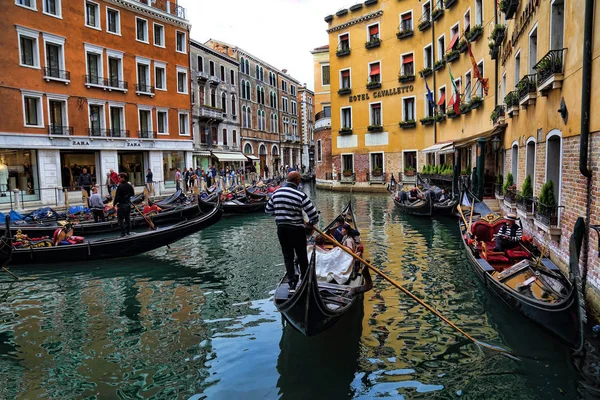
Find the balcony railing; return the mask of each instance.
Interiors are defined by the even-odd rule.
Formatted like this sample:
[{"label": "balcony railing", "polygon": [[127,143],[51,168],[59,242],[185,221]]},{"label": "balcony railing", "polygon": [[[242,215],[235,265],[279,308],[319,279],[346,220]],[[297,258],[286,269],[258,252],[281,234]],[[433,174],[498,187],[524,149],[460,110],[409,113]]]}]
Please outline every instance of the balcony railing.
[{"label": "balcony railing", "polygon": [[138,2],[159,10],[182,19],[186,19],[186,9],[176,4],[178,0],[171,0],[173,1],[165,0],[137,0]]},{"label": "balcony railing", "polygon": [[356,174],[353,172],[349,172],[348,171],[338,174],[338,180],[342,182],[349,182],[351,183],[356,181]]},{"label": "balcony railing", "polygon": [[223,120],[223,110],[219,108],[214,108],[210,106],[204,105],[199,105],[198,113],[198,117],[201,119],[205,120],[206,119]]},{"label": "balcony railing", "polygon": [[45,67],[44,70],[44,77],[46,80],[55,79],[63,80],[68,81],[70,80],[70,72],[68,71],[58,69],[50,67]]},{"label": "balcony railing", "polygon": [[156,134],[156,132],[155,131],[147,130],[139,130],[138,132],[137,130],[138,136],[139,138],[150,139],[154,138]]},{"label": "balcony railing", "polygon": [[73,127],[57,125],[49,125],[48,127],[48,131],[49,135],[70,136],[74,135],[73,134]]},{"label": "balcony railing", "polygon": [[537,78],[536,74],[529,74],[531,75],[526,75],[519,81],[517,85],[517,89],[519,101],[523,101],[528,99],[531,92],[535,96],[537,86],[536,82]]},{"label": "balcony railing", "polygon": [[535,205],[534,210],[534,219],[539,223],[549,228],[558,227],[559,208],[563,206],[541,204],[538,200],[532,201]]},{"label": "balcony railing", "polygon": [[327,118],[331,118],[331,109],[324,109],[316,114],[315,117],[315,122],[321,119]]},{"label": "balcony railing", "polygon": [[139,84],[135,84],[135,89],[136,93],[141,94],[149,94],[153,95],[155,92],[155,87],[151,85],[142,83],[137,83]]},{"label": "balcony railing", "polygon": [[381,170],[375,170],[368,173],[367,171],[366,176],[366,180],[371,183],[375,182],[376,183],[383,183],[387,182],[387,173],[385,173]]},{"label": "balcony railing", "polygon": [[408,37],[413,36],[414,32],[412,24],[412,19],[408,20],[403,20],[399,26],[398,31],[396,35],[398,39],[400,39]]},{"label": "balcony railing", "polygon": [[533,212],[533,199],[529,197],[523,197],[519,195],[518,195],[516,200],[517,202],[517,209],[521,211],[526,214],[532,214]]},{"label": "balcony railing", "polygon": [[94,137],[114,137],[121,138],[130,137],[130,130],[110,129],[89,128],[88,130],[89,136]]},{"label": "balcony railing", "polygon": [[537,72],[537,85],[539,90],[545,88],[553,76],[557,74],[563,75],[563,61],[565,48],[557,50],[551,50],[533,67]]},{"label": "balcony railing", "polygon": [[118,79],[108,78],[107,81],[107,86],[110,88],[122,90],[127,90],[128,88],[128,82],[119,80]]},{"label": "balcony railing", "polygon": [[97,75],[91,75],[87,74],[89,75],[84,75],[84,77],[86,85],[88,85],[107,86],[107,79]]}]

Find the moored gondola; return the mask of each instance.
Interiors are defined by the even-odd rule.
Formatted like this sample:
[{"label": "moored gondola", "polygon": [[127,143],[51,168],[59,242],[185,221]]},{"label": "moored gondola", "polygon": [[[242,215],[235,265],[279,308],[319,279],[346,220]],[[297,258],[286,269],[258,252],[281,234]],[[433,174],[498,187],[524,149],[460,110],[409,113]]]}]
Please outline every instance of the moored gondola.
[{"label": "moored gondola", "polygon": [[[268,201],[267,197],[260,200],[254,199],[250,199],[244,196],[241,196],[235,199],[225,200],[221,201],[221,205],[225,214],[242,214],[259,212],[264,210]],[[205,197],[201,195],[198,196],[198,203],[202,206],[209,206],[215,203],[221,195],[217,194],[213,194]]]},{"label": "moored gondola", "polygon": [[[484,203],[478,203],[478,207],[469,207],[470,201],[465,193],[463,204],[458,206],[462,216],[459,225],[463,245],[469,264],[488,289],[514,310],[551,332],[568,345],[578,348],[581,343],[580,326],[578,318],[578,310],[577,291],[572,283],[550,259],[541,255],[528,239],[524,237],[524,244],[509,250],[498,252],[494,251],[495,244],[494,238],[506,220],[491,212],[486,212]],[[478,214],[473,223],[470,216],[465,216],[472,211]]]},{"label": "moored gondola", "polygon": [[65,245],[49,246],[47,241],[32,243],[29,247],[15,248],[12,252],[12,265],[78,262],[133,256],[165,246],[210,226],[219,221],[222,215],[222,210],[218,201],[210,210],[191,219],[185,220],[170,226],[160,227],[154,230],[122,237],[109,237],[94,239],[89,238],[80,243]]},{"label": "moored gondola", "polygon": [[389,191],[395,204],[400,211],[400,212],[411,215],[422,216],[431,216],[433,213],[433,200],[430,192],[423,192],[419,191],[419,197],[415,198],[411,198],[408,193],[402,190],[394,191],[393,187],[388,187],[388,191]]},{"label": "moored gondola", "polygon": [[12,236],[8,228],[10,225],[10,216],[7,216],[5,220],[5,231],[3,235],[0,239],[0,268],[4,268],[11,258],[13,250],[12,241]]},{"label": "moored gondola", "polygon": [[[314,336],[327,329],[336,323],[358,303],[362,301],[362,294],[372,288],[372,283],[368,268],[357,262],[342,250],[326,243],[324,249],[314,245],[309,245],[309,266],[305,276],[301,277],[297,287],[292,289],[284,277],[277,287],[274,299],[275,305],[289,323],[300,332],[307,336]],[[341,215],[352,228],[356,229],[355,221],[350,203]],[[327,231],[334,226],[335,221],[324,230]]]}]

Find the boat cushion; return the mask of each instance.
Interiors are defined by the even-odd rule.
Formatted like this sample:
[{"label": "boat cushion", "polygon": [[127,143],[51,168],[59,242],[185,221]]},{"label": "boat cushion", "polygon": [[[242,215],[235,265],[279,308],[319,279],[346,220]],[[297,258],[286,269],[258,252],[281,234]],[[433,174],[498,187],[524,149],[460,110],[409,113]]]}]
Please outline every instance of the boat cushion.
[{"label": "boat cushion", "polygon": [[498,233],[500,229],[505,222],[505,219],[500,219],[492,225],[485,221],[476,221],[472,226],[471,231],[474,236],[480,241],[490,242],[494,240],[494,235]]},{"label": "boat cushion", "polygon": [[509,249],[505,251],[509,259],[521,259],[528,258],[529,254],[525,251],[521,249]]},{"label": "boat cushion", "polygon": [[489,254],[486,259],[488,262],[488,263],[492,262],[497,263],[509,263],[509,259],[505,256],[502,254]]},{"label": "boat cushion", "polygon": [[332,282],[334,281],[340,284],[346,283],[349,279],[352,272],[354,261],[353,257],[341,249],[337,247],[330,250],[327,250],[312,246],[308,246],[307,251],[309,260],[311,260],[313,249],[316,249],[316,269],[317,280],[321,282]]}]

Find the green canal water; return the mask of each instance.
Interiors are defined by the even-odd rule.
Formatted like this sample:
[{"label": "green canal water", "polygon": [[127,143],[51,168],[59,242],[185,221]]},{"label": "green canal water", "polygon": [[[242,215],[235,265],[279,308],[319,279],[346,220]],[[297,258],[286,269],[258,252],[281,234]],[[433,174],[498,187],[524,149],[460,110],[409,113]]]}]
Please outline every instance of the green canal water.
[{"label": "green canal water", "polygon": [[458,235],[454,220],[416,219],[398,214],[388,196],[325,192],[307,188],[326,222],[335,216],[352,199],[368,258],[392,277],[423,298],[479,340],[505,347],[525,358],[519,362],[476,348],[431,314],[377,277],[374,289],[365,295],[363,305],[321,336],[307,338],[285,325],[272,303],[273,291],[284,270],[273,219],[265,215],[226,217],[216,225],[166,248],[126,260],[12,269],[22,280],[11,284],[7,274],[0,275],[0,398],[49,399],[95,398],[100,399],[334,399],[387,397],[413,399],[559,399],[588,398],[595,376],[579,372],[569,349],[506,307],[488,293],[468,267],[458,244]]}]

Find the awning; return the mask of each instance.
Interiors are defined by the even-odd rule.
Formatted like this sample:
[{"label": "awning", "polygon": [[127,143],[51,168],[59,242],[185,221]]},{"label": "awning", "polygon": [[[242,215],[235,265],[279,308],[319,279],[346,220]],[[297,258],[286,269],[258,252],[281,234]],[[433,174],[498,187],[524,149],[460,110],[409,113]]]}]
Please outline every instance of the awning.
[{"label": "awning", "polygon": [[252,155],[246,155],[244,156],[248,158],[246,159],[249,159],[253,161],[257,161],[261,159],[257,157]]},{"label": "awning", "polygon": [[379,32],[379,27],[378,25],[374,25],[374,26],[369,27],[369,31],[370,35],[377,35]]},{"label": "awning", "polygon": [[405,21],[411,20],[412,18],[412,14],[406,14],[402,16],[402,20]]},{"label": "awning", "polygon": [[374,65],[371,68],[370,76],[379,75],[380,73],[380,64],[378,63]]},{"label": "awning", "polygon": [[403,64],[412,63],[413,61],[413,57],[414,56],[410,55],[403,58]]},{"label": "awning", "polygon": [[437,151],[438,154],[442,154],[453,153],[454,151],[454,143],[449,143]]},{"label": "awning", "polygon": [[445,102],[445,93],[443,93],[438,103],[436,104],[439,106],[443,105]]},{"label": "awning", "polygon": [[347,41],[348,39],[348,34],[344,34],[340,36],[340,41]]},{"label": "awning", "polygon": [[430,153],[437,152],[444,148],[450,147],[450,149],[453,145],[453,143],[451,142],[446,142],[442,143],[438,143],[431,146],[422,150],[422,153]]},{"label": "awning", "polygon": [[454,46],[458,40],[459,35],[460,34],[456,33],[451,40],[451,41],[446,51],[448,51],[452,50]]},{"label": "awning", "polygon": [[211,156],[211,153],[208,151],[194,151],[194,153],[193,154],[197,156]]},{"label": "awning", "polygon": [[350,72],[349,70],[345,70],[341,72],[343,78],[344,77],[348,77],[350,76]]},{"label": "awning", "polygon": [[245,156],[241,153],[237,152],[229,153],[223,153],[213,152],[212,155],[217,158],[220,162],[236,162],[247,161],[246,156]]}]

